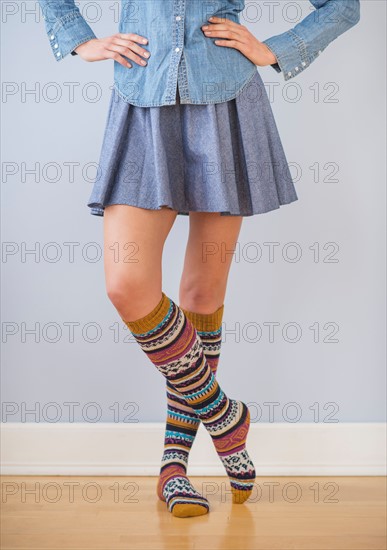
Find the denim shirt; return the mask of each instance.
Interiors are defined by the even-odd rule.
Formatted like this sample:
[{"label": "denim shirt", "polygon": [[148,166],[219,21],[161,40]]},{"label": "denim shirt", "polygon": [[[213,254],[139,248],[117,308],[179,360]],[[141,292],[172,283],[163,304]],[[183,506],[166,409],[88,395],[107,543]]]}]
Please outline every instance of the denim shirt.
[{"label": "denim shirt", "polygon": [[[178,86],[181,104],[207,104],[223,102],[235,98],[254,75],[257,69],[256,65],[235,48],[218,46],[214,42],[215,38],[206,37],[201,29],[211,15],[226,18],[240,24],[240,13],[245,7],[245,0],[136,0],[121,0],[121,12],[118,32],[138,34],[147,38],[149,42],[143,47],[151,53],[146,66],[140,66],[131,59],[132,68],[127,68],[114,60],[114,87],[122,98],[133,105],[148,107],[176,104],[176,87]],[[263,41],[276,56],[277,62],[271,66],[287,80],[296,76],[306,69],[331,42],[358,22],[360,17],[360,0],[309,0],[316,9],[291,29],[281,34],[273,36]],[[74,0],[39,0],[51,49],[56,60],[60,61],[69,54],[76,55],[74,51],[79,45],[97,37],[76,6]]]}]

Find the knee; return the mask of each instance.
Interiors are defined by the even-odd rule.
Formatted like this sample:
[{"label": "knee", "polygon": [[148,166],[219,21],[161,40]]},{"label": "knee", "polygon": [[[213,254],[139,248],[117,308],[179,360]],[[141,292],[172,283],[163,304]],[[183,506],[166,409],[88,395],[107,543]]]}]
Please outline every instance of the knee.
[{"label": "knee", "polygon": [[180,289],[180,304],[182,308],[198,313],[209,314],[207,313],[212,313],[223,304],[225,293],[225,288],[223,280],[209,280],[198,283],[193,282],[182,282]]},{"label": "knee", "polygon": [[124,278],[118,278],[108,279],[106,282],[106,288],[107,296],[119,313],[127,318],[134,316],[140,316],[148,306],[149,299],[152,300],[154,285],[148,284],[145,278],[128,277]]},{"label": "knee", "polygon": [[121,317],[127,321],[131,321],[139,319],[149,313],[157,304],[161,297],[161,276],[157,274],[142,270],[137,272],[130,271],[110,273],[106,274],[106,291],[110,300]]},{"label": "knee", "polygon": [[119,278],[111,279],[106,280],[106,292],[109,299],[112,303],[117,309],[121,309],[124,305],[129,300],[131,296],[136,294],[139,289],[138,283],[134,280],[126,280]]}]

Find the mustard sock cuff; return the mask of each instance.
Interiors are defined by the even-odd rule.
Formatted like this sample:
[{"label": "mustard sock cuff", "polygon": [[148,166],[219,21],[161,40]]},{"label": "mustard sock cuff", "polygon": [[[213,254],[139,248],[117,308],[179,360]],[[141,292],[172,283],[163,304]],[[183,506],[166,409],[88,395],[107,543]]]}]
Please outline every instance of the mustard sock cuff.
[{"label": "mustard sock cuff", "polygon": [[147,332],[154,328],[164,319],[168,312],[170,305],[170,300],[163,291],[162,293],[162,297],[158,304],[146,315],[134,321],[127,321],[123,320],[133,334],[139,334]]},{"label": "mustard sock cuff", "polygon": [[224,309],[224,303],[213,313],[205,314],[193,312],[180,308],[195,327],[197,331],[213,331],[217,330],[221,327]]}]

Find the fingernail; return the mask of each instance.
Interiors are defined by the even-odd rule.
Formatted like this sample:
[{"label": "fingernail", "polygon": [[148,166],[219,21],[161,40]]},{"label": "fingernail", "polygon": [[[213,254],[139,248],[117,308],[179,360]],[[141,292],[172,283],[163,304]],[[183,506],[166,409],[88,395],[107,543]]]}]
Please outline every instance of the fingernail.
[{"label": "fingernail", "polygon": [[214,19],[214,18],[212,16],[207,19],[210,21]]},{"label": "fingernail", "polygon": [[142,42],[143,44],[144,42],[144,44],[148,42],[147,39],[143,39]]}]

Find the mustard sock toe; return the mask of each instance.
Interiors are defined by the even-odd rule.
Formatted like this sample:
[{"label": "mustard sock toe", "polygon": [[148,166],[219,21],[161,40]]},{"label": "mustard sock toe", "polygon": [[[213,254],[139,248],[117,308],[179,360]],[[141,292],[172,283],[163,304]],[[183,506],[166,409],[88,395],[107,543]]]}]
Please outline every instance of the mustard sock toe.
[{"label": "mustard sock toe", "polygon": [[181,504],[176,504],[173,506],[172,513],[173,516],[182,518],[200,516],[208,513],[208,508],[197,504],[187,504],[183,503]]},{"label": "mustard sock toe", "polygon": [[248,490],[241,490],[231,487],[232,495],[232,499],[234,504],[241,504],[245,502],[250,496],[252,492],[252,489]]}]

